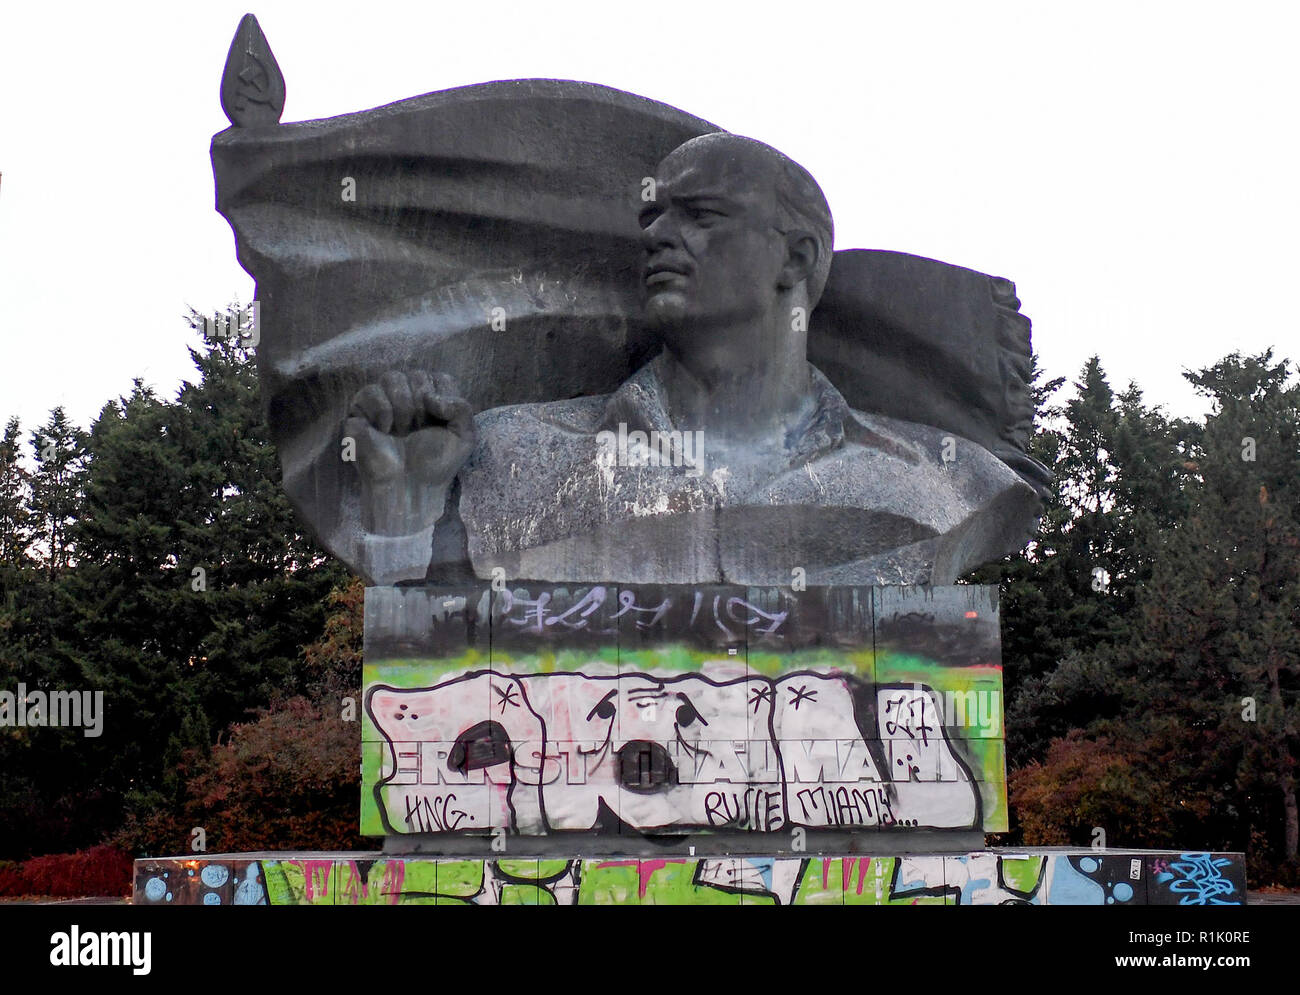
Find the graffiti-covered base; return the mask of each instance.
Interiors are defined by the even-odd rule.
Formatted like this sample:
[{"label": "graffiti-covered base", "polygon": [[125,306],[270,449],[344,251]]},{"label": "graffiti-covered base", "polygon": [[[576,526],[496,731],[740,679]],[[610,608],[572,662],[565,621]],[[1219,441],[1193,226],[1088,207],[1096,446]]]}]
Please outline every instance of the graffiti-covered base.
[{"label": "graffiti-covered base", "polygon": [[[634,839],[639,833],[742,834],[755,843],[737,850],[759,853],[782,849],[792,830],[902,835],[919,830],[997,832],[1007,830],[1002,693],[996,589],[974,585],[920,590],[860,587],[743,588],[727,586],[517,585],[499,590],[482,587],[366,589],[361,829],[365,835],[407,836],[504,834],[554,838],[569,833]],[[859,848],[845,839],[816,848],[824,852]],[[556,857],[582,845],[560,844]],[[946,849],[923,842],[910,850]],[[897,853],[898,845],[867,848]]]},{"label": "graffiti-covered base", "polygon": [[135,861],[134,905],[382,905],[451,904],[614,905],[659,904],[692,905],[1245,905],[1245,863],[1243,854],[1169,851],[1034,849],[977,852],[953,855],[585,859],[580,857],[469,859],[385,855],[380,853],[276,853],[145,859]]}]

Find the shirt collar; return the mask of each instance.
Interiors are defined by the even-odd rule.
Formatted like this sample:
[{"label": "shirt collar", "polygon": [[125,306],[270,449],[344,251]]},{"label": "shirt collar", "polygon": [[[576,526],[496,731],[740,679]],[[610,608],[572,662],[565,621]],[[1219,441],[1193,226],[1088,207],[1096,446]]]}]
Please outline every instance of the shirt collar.
[{"label": "shirt collar", "polygon": [[[661,372],[667,357],[662,352],[629,378],[609,397],[602,421],[603,428],[615,431],[621,422],[629,430],[669,432],[676,430],[665,406],[665,392]],[[835,448],[843,442],[846,422],[851,415],[851,409],[842,395],[816,367],[808,363],[816,405],[808,417],[789,432],[785,441],[792,465],[805,462],[825,451]]]}]

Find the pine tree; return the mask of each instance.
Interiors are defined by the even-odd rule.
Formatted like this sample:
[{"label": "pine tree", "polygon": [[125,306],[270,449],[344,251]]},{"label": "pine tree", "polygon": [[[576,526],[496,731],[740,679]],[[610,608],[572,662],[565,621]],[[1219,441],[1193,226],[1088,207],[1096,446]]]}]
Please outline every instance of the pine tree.
[{"label": "pine tree", "polygon": [[1118,469],[1113,489],[1115,507],[1114,540],[1111,555],[1116,570],[1111,586],[1118,603],[1119,614],[1128,618],[1140,589],[1151,577],[1154,553],[1163,534],[1186,518],[1189,503],[1187,493],[1192,471],[1189,454],[1199,436],[1199,427],[1184,419],[1167,417],[1161,409],[1145,406],[1140,389],[1133,383],[1117,398],[1118,418],[1113,440],[1115,465]]},{"label": "pine tree", "polygon": [[1139,586],[1125,640],[1112,649],[1125,702],[1119,716],[1091,724],[1092,733],[1121,741],[1149,782],[1168,794],[1171,825],[1165,845],[1248,850],[1256,875],[1286,860],[1297,875],[1296,757],[1300,675],[1300,385],[1288,384],[1289,364],[1273,362],[1270,351],[1255,357],[1234,356],[1187,377],[1214,405],[1201,430],[1187,436],[1183,463],[1188,475],[1180,492],[1151,499],[1152,521],[1170,515],[1148,538],[1149,578]]},{"label": "pine tree", "polygon": [[[1160,675],[1179,689],[1183,710],[1210,748],[1195,755],[1191,773],[1202,783],[1214,784],[1235,759],[1236,790],[1222,792],[1255,823],[1280,825],[1280,856],[1300,871],[1300,810],[1297,806],[1297,757],[1300,753],[1300,386],[1288,361],[1274,362],[1271,350],[1257,356],[1235,355],[1187,377],[1214,404],[1195,454],[1196,479],[1189,488],[1190,512],[1184,527],[1170,533],[1148,603],[1147,658],[1166,669]],[[1252,803],[1251,791],[1267,791],[1272,800],[1264,805]]]},{"label": "pine tree", "polygon": [[[1120,713],[1124,701],[1116,667],[1124,652],[1138,591],[1150,576],[1153,551],[1158,535],[1180,518],[1184,504],[1181,489],[1189,474],[1185,464],[1192,426],[1145,405],[1135,384],[1116,397],[1097,357],[1086,362],[1066,404],[1050,404],[1048,393],[1038,398],[1037,458],[1053,469],[1055,493],[1048,499],[1035,541],[1002,568],[1003,645],[1009,759],[1014,767],[1045,757],[1051,739]],[[1042,386],[1056,390],[1060,380]]]},{"label": "pine tree", "polygon": [[306,679],[299,649],[318,635],[326,615],[325,595],[347,575],[302,532],[279,485],[279,465],[261,411],[252,359],[237,340],[216,339],[190,351],[199,376],[182,387],[175,401],[162,400],[139,382],[126,398],[107,404],[90,430],[91,463],[86,477],[83,513],[74,530],[78,567],[72,579],[75,623],[66,638],[76,645],[89,678],[112,690],[114,733],[104,732],[101,765],[117,793],[129,793],[135,807],[174,803],[183,787],[175,778],[175,762],[188,749],[206,750],[209,737],[275,701],[299,692]]},{"label": "pine tree", "polygon": [[1117,569],[1115,488],[1119,473],[1113,457],[1119,421],[1114,395],[1096,356],[1083,367],[1072,398],[1060,405],[1050,401],[1063,382],[1060,378],[1038,386],[1035,368],[1038,429],[1030,451],[1054,472],[1053,492],[1046,501],[1037,533],[1026,549],[996,568],[986,567],[973,577],[986,582],[1000,574],[1008,761],[1015,767],[1043,757],[1051,739],[1076,725],[1080,715],[1111,714],[1119,704],[1106,663],[1087,656],[1118,636],[1117,603],[1110,586]]},{"label": "pine tree", "polygon": [[21,459],[21,432],[19,418],[13,417],[7,422],[4,434],[0,441],[0,566],[19,567],[29,564],[28,550],[33,540],[31,528],[31,514],[28,506],[30,481]]},{"label": "pine tree", "polygon": [[35,471],[30,480],[30,509],[41,557],[51,577],[68,568],[73,557],[73,543],[70,535],[79,505],[86,463],[85,433],[68,419],[63,408],[59,406],[53,409],[47,422],[33,433],[30,441],[35,461]]}]

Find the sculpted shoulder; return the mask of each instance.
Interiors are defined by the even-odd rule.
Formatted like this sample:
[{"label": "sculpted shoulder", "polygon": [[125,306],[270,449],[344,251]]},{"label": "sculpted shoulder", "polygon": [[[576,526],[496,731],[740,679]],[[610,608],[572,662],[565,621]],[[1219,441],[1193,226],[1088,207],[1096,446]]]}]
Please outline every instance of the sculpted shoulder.
[{"label": "sculpted shoulder", "polygon": [[963,493],[973,498],[1019,487],[1032,494],[1032,488],[1013,470],[986,448],[955,433],[931,426],[852,409],[852,418],[845,424],[845,441],[877,450],[884,456],[932,470],[941,470],[949,481]]},{"label": "sculpted shoulder", "polygon": [[1032,488],[991,452],[972,441],[937,428],[849,409],[844,420],[842,441],[774,478],[765,499],[773,503],[797,502],[872,509],[907,516],[942,533],[958,525],[973,511],[1007,496],[1025,509],[1036,507],[1037,499]]}]

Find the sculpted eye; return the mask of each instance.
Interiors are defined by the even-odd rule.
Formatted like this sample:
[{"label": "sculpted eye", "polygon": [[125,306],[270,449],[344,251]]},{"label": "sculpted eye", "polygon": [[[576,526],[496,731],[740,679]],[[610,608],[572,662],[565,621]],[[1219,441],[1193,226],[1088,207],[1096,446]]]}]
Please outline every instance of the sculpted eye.
[{"label": "sculpted eye", "polygon": [[701,225],[707,225],[724,219],[726,215],[719,211],[707,208],[692,208],[689,213],[692,220]]}]

